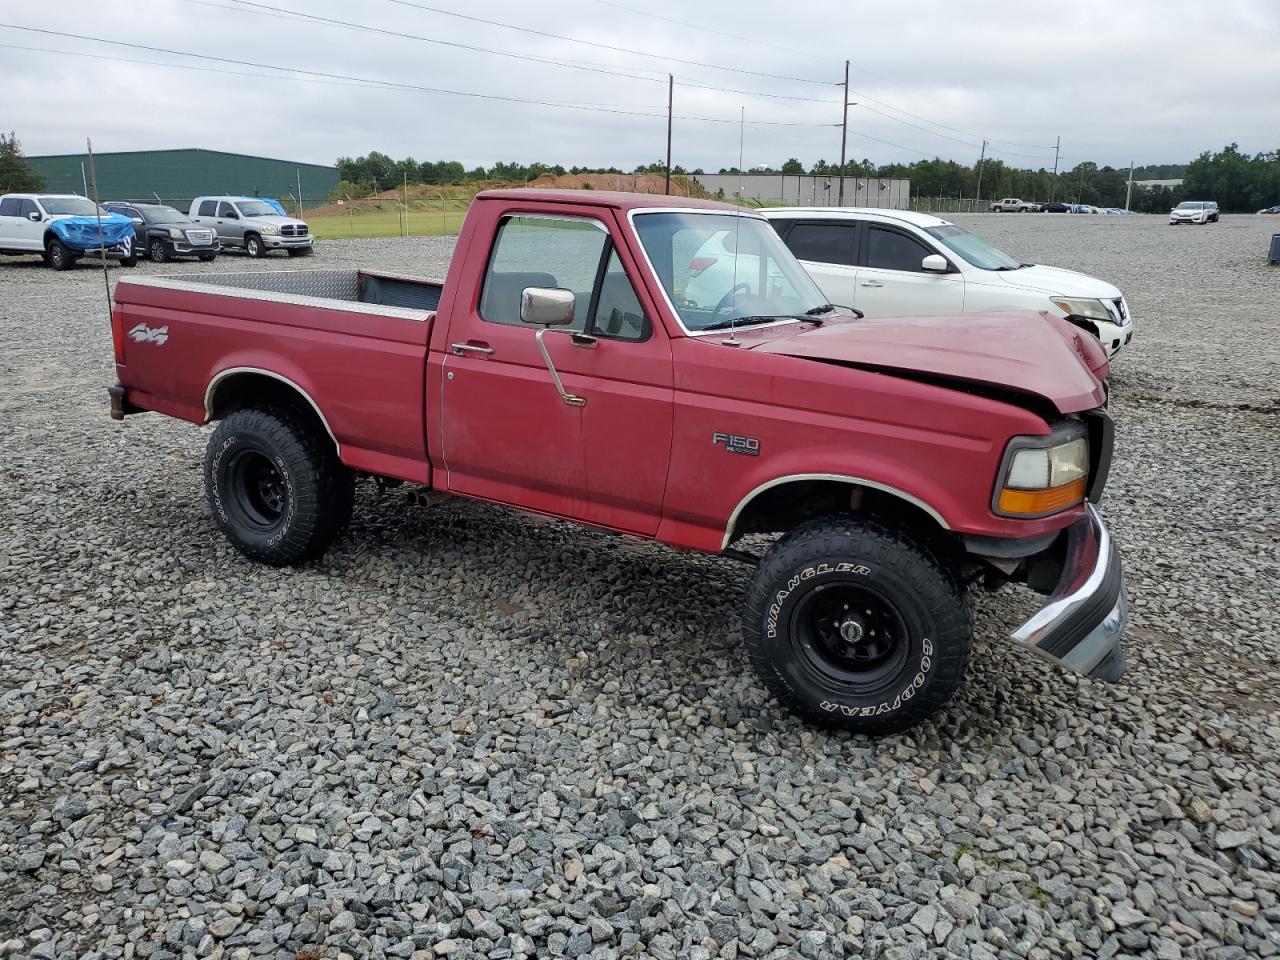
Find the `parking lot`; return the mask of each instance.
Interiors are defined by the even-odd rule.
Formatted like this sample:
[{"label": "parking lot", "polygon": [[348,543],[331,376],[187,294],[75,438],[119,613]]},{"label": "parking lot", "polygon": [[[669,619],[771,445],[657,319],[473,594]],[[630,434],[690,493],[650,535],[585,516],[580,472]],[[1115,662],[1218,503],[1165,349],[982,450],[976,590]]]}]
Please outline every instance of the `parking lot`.
[{"label": "parking lot", "polygon": [[[200,479],[206,430],[154,415],[108,420],[106,386],[115,380],[102,274],[87,263],[57,274],[34,258],[0,260],[0,957],[42,957],[612,957],[1076,957],[1243,958],[1280,956],[1280,539],[1280,273],[1264,257],[1279,217],[1227,216],[1210,227],[1168,227],[1165,218],[986,214],[954,218],[1015,256],[1105,277],[1127,294],[1136,334],[1112,367],[1117,453],[1102,511],[1123,552],[1132,608],[1128,676],[1116,687],[1063,674],[1013,649],[1002,637],[1036,601],[1030,593],[975,594],[977,638],[967,686],[936,724],[876,742],[807,729],[770,700],[742,658],[739,622],[745,567],[471,503],[423,505],[363,483],[351,527],[319,565],[286,571],[247,562],[213,528]],[[137,266],[142,274],[365,265],[442,277],[453,238],[320,241],[314,258]]]}]

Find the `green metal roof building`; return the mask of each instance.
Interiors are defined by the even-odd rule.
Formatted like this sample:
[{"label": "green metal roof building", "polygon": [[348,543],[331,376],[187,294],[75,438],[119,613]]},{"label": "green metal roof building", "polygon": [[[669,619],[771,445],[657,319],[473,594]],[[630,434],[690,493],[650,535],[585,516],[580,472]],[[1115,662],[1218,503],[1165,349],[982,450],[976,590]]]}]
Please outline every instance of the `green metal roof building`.
[{"label": "green metal roof building", "polygon": [[[156,196],[184,211],[195,196],[221,194],[273,197],[294,208],[300,181],[303,206],[308,209],[326,203],[329,192],[341,179],[335,167],[201,149],[187,149],[105,153],[94,154],[100,200],[128,199],[154,202]],[[93,195],[86,153],[26,157],[29,166],[44,179],[47,191]]]}]

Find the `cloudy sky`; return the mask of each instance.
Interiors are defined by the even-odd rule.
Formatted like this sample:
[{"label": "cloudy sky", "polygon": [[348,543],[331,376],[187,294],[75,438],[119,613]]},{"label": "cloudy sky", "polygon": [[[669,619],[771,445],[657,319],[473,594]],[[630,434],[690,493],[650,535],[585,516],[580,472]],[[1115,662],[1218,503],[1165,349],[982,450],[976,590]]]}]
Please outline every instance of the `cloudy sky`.
[{"label": "cloudy sky", "polygon": [[196,146],[321,163],[376,148],[392,155],[487,165],[497,160],[633,167],[665,152],[667,73],[675,74],[674,163],[713,170],[737,164],[742,110],[745,165],[839,159],[840,82],[845,58],[851,59],[849,156],[884,163],[937,155],[970,161],[988,138],[988,153],[1020,166],[1052,166],[1054,138],[1061,136],[1064,168],[1086,159],[1113,165],[1183,161],[1236,140],[1246,152],[1280,148],[1280,104],[1276,96],[1280,4],[1273,0],[1068,1],[1063,4],[918,2],[911,4],[835,2],[788,5],[766,0],[710,0],[694,5],[635,0],[570,0],[535,5],[502,0],[483,5],[456,0],[140,0],[44,4],[4,0],[0,13],[0,126],[16,130],[28,155],[81,151],[88,135],[99,151]]}]

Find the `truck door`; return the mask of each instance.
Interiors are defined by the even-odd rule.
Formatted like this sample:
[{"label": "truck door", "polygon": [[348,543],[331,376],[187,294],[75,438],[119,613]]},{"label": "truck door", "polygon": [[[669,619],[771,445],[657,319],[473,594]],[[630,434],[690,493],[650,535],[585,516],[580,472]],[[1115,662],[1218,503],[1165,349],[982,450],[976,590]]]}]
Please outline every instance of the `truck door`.
[{"label": "truck door", "polygon": [[[46,229],[46,215],[34,199],[24,198],[19,203],[19,217],[14,223],[16,238],[15,248],[41,252]],[[39,214],[39,219],[32,220],[32,214]]]},{"label": "truck door", "polygon": [[218,235],[223,241],[238,245],[243,244],[244,226],[234,205],[226,201],[218,201],[215,224]]},{"label": "truck door", "polygon": [[[483,278],[475,291],[460,291],[451,315],[444,367],[443,456],[449,490],[650,536],[657,532],[671,439],[671,356],[665,334],[650,324],[597,208],[585,207],[554,214],[514,214],[501,219]],[[545,331],[542,340],[567,397],[562,395],[537,344],[538,329],[519,321],[520,297],[527,286],[569,289],[575,296],[574,323]]]}]

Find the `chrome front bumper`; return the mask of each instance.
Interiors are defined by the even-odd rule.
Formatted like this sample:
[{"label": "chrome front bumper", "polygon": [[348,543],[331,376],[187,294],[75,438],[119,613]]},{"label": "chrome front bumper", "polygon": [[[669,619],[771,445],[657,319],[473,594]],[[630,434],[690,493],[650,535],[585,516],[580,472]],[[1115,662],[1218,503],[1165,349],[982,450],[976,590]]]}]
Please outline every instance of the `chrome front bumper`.
[{"label": "chrome front bumper", "polygon": [[1125,672],[1126,664],[1121,638],[1128,621],[1128,604],[1118,550],[1094,508],[1088,505],[1087,515],[1067,530],[1067,552],[1063,571],[1056,588],[1044,606],[1011,634],[1011,639],[1047,659],[1074,672],[1110,682],[1117,682]]}]

